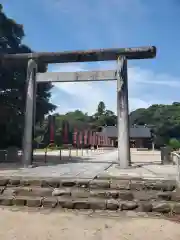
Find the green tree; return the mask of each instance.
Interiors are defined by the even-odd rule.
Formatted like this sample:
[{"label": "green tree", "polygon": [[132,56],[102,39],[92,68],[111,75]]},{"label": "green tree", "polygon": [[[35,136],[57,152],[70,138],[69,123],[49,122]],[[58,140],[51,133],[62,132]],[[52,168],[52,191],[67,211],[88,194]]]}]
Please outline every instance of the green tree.
[{"label": "green tree", "polygon": [[180,103],[176,102],[169,105],[159,104],[155,104],[146,109],[138,109],[130,113],[130,120],[131,124],[135,124],[142,125],[146,124],[151,127],[153,128],[153,132],[155,137],[155,143],[159,146],[164,144],[168,144],[170,139],[173,138],[179,139],[180,137]]},{"label": "green tree", "polygon": [[[116,125],[117,120],[117,116],[110,110],[104,108],[103,105],[105,105],[104,103],[102,104],[98,104],[98,107],[101,106],[103,107],[99,109],[103,109],[103,111],[96,112],[94,115],[90,116],[86,113],[84,113],[80,110],[76,110],[72,112],[68,112],[65,114],[55,114],[56,120],[56,133],[55,140],[57,145],[61,145],[62,143],[62,122],[64,121],[68,121],[69,123],[70,129],[69,134],[69,138],[72,139],[72,135],[75,128],[80,131],[82,130],[86,130],[101,131],[102,126],[106,126],[107,125],[109,126]],[[41,125],[42,129],[39,129],[37,133],[36,137],[43,132],[45,133],[45,127],[47,124],[46,119],[45,119],[43,124]],[[101,114],[98,113],[102,112],[101,113]]]},{"label": "green tree", "polygon": [[97,114],[99,117],[105,114],[106,107],[104,102],[102,101],[100,101],[97,108]]},{"label": "green tree", "polygon": [[109,126],[113,126],[117,124],[117,117],[113,111],[107,110],[105,112],[105,125]]},{"label": "green tree", "polygon": [[179,140],[175,138],[171,138],[169,142],[169,146],[173,148],[175,150],[179,149],[180,147],[180,141]]},{"label": "green tree", "polygon": [[[14,65],[8,66],[10,65],[1,64],[0,67],[0,127],[1,138],[0,141],[0,147],[5,147],[8,145],[21,145],[23,129],[24,115],[25,100],[26,98],[25,91],[26,83],[25,85],[26,73],[26,63],[22,66]],[[28,53],[32,52],[30,48],[22,44],[23,37],[25,36],[24,31],[22,25],[16,23],[14,20],[7,17],[3,10],[2,4],[0,4],[0,53]],[[48,83],[43,83],[37,85],[37,103],[36,110],[37,108],[36,120],[41,122],[44,118],[44,115],[51,111],[55,109],[55,106],[50,103],[49,100],[51,95],[50,92],[52,85]],[[46,66],[40,64],[38,67],[38,71],[42,72],[46,71]]]}]

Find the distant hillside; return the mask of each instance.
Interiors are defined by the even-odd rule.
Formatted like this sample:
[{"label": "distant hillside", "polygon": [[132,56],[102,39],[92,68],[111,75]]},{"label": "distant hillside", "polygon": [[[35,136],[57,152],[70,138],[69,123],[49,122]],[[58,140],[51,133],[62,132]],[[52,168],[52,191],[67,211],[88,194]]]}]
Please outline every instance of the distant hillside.
[{"label": "distant hillside", "polygon": [[146,124],[152,127],[153,131],[156,136],[155,140],[158,145],[160,145],[164,143],[168,143],[171,138],[175,138],[180,139],[180,104],[179,102],[175,102],[170,105],[166,105],[160,104],[159,105],[155,104],[146,109],[138,109],[130,113],[130,123],[133,124],[142,125]]},{"label": "distant hillside", "polygon": [[[154,139],[157,146],[160,146],[165,143],[168,143],[171,138],[175,138],[180,139],[180,103],[174,103],[171,105],[153,105],[146,109],[142,108],[136,110],[130,113],[130,125],[146,125],[152,128],[154,135]],[[67,120],[70,125],[70,132],[76,127],[80,130],[85,129],[91,129],[96,131],[100,130],[102,126],[111,126],[117,124],[117,116],[111,111],[106,108],[104,102],[100,102],[97,107],[97,110],[95,114],[91,116],[78,110],[73,112],[69,112],[64,115],[56,114],[56,129],[57,135],[61,136],[62,121]],[[42,135],[42,129],[37,130],[37,136],[39,131],[40,131]]]}]

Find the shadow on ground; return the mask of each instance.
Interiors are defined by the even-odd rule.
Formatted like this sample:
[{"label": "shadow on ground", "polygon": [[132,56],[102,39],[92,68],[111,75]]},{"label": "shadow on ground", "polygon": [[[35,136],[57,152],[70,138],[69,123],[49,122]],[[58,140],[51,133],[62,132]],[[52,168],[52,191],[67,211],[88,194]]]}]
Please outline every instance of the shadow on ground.
[{"label": "shadow on ground", "polygon": [[46,158],[43,156],[34,156],[34,163],[38,165],[51,165],[62,164],[79,163],[117,163],[116,161],[112,161],[111,159],[105,161],[103,160],[104,159],[100,160],[101,158],[99,154],[98,159],[96,159],[96,156],[92,157],[78,157],[74,156],[72,157],[66,156],[62,156],[60,160],[60,156],[46,156]]},{"label": "shadow on ground", "polygon": [[[114,159],[106,159],[103,157],[107,155],[104,152],[101,159],[101,154],[88,156],[70,156],[50,155],[37,155],[33,156],[33,160],[32,164],[35,166],[50,166],[63,164],[64,165],[68,164],[81,163],[94,163],[98,164],[105,163],[113,164],[117,164],[119,162],[112,160]],[[0,159],[0,169],[3,170],[22,168],[21,160],[22,158],[20,155],[16,161],[6,162],[5,162]],[[144,166],[157,165],[157,166],[161,165],[161,162],[156,160],[152,161],[132,161],[132,164],[130,168],[140,168]]]},{"label": "shadow on ground", "polygon": [[[33,159],[32,166],[52,166],[61,164],[65,165],[65,164],[84,163],[97,163],[95,164],[107,163],[112,164],[117,162],[109,160],[104,161],[99,159],[101,159],[99,155],[97,161],[96,156],[92,157],[83,157],[77,156],[79,157],[73,156],[72,157],[66,156],[62,156],[60,159],[60,156],[56,156],[48,155],[50,156],[35,155],[37,156],[33,156]],[[20,155],[19,158],[14,161],[5,162],[0,160],[0,169],[2,170],[6,170],[10,169],[13,170],[24,167],[23,166],[22,163],[22,158]]]}]

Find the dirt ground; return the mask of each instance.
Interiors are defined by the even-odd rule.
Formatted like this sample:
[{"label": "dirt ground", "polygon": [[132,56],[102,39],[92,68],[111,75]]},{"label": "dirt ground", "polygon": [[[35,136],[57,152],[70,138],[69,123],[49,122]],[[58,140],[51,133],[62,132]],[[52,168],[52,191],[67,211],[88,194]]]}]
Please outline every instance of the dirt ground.
[{"label": "dirt ground", "polygon": [[6,209],[0,209],[0,239],[7,240],[57,240],[61,239],[66,240],[72,239],[85,240],[92,240],[90,239],[98,240],[102,239],[107,240],[111,239],[116,240],[140,240],[144,239],[149,240],[155,239],[168,240],[180,240],[180,224],[163,219],[138,217],[114,217],[100,216],[99,214],[95,214],[95,216],[74,212],[51,212],[41,213],[43,212],[14,211]]}]

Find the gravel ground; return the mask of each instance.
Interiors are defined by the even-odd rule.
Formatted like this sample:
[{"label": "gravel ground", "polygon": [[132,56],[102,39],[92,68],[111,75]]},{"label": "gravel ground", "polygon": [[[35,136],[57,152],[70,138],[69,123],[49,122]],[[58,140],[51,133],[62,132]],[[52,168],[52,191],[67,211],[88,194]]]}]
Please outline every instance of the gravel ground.
[{"label": "gravel ground", "polygon": [[166,220],[165,219],[136,217],[114,217],[100,216],[99,214],[95,214],[95,216],[74,212],[62,211],[64,212],[46,212],[46,213],[31,211],[32,212],[24,211],[12,211],[8,209],[0,209],[0,239],[7,240],[57,240],[61,239],[65,240],[74,239],[82,240],[86,239],[100,240],[100,239],[107,240],[111,239],[116,240],[140,240],[144,239],[149,240],[155,239],[168,240],[180,240],[180,224]]}]

